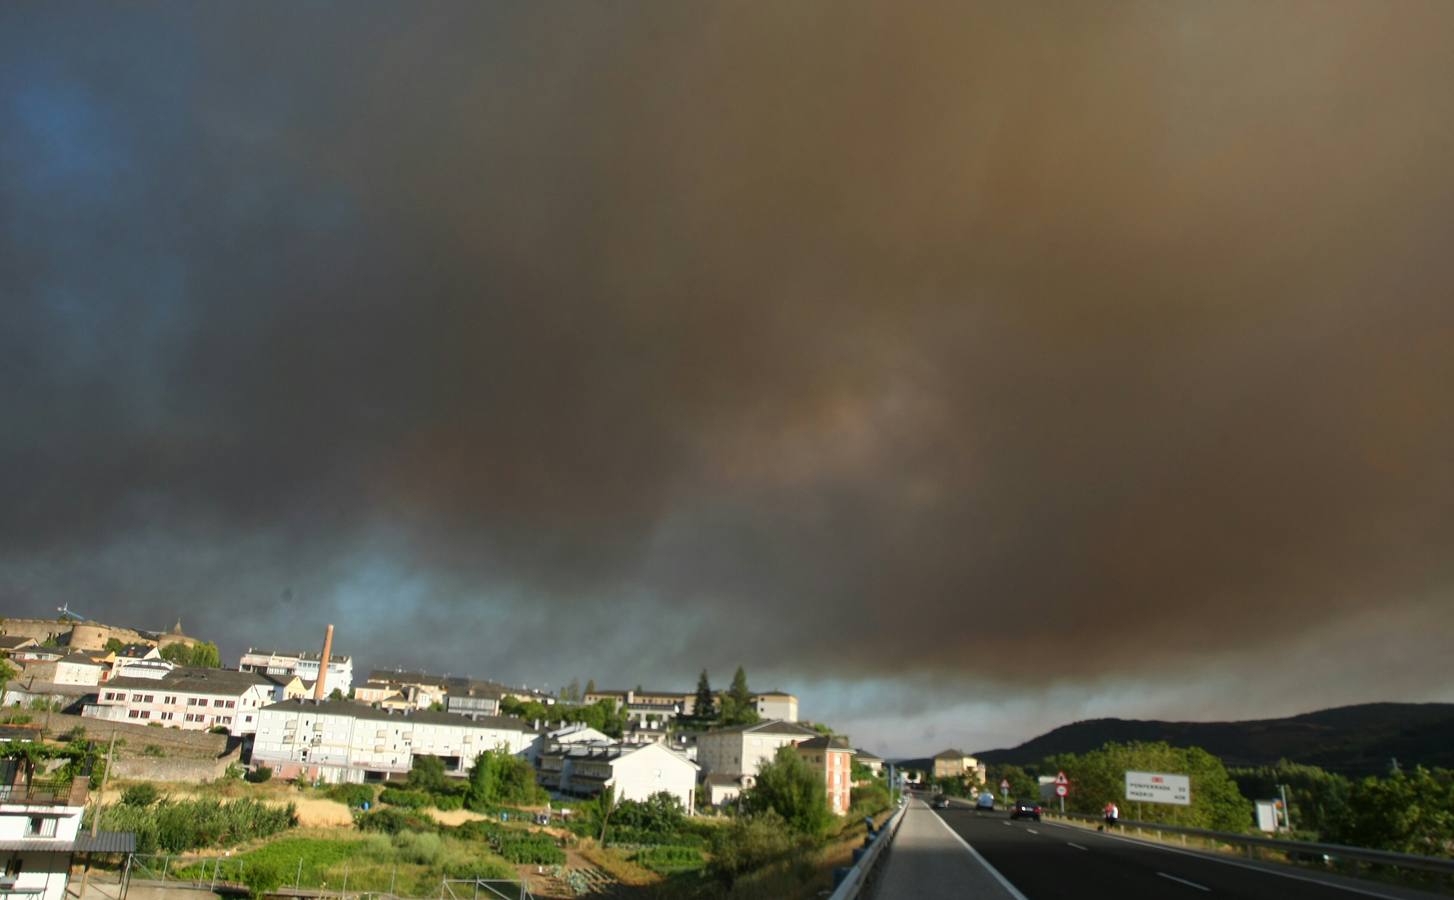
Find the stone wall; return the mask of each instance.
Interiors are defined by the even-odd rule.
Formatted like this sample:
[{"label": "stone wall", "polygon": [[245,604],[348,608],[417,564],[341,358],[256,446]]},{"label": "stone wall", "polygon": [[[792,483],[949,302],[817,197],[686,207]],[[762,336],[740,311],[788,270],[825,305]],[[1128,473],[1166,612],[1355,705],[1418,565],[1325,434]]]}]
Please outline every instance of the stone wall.
[{"label": "stone wall", "polygon": [[62,735],[77,727],[83,728],[89,739],[105,742],[115,733],[119,740],[124,739],[127,754],[139,752],[147,745],[155,745],[169,755],[216,759],[227,753],[230,739],[228,735],[149,726],[60,713],[34,714],[34,721],[42,724],[49,736],[54,737]]},{"label": "stone wall", "polygon": [[240,748],[235,748],[232,752],[219,758],[177,757],[154,757],[135,755],[115,759],[111,770],[113,778],[165,782],[205,782],[222,778],[229,765],[240,764]]}]

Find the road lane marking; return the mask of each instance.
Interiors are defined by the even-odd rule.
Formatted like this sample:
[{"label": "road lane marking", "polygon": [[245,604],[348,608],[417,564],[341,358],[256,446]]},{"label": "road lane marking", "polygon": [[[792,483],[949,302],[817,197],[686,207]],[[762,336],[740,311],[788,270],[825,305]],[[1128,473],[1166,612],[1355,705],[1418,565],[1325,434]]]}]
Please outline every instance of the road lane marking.
[{"label": "road lane marking", "polygon": [[1175,848],[1152,842],[1119,835],[1107,834],[1097,834],[1102,838],[1119,841],[1203,860],[1232,866],[1272,876],[1311,883],[1319,886],[1375,898],[1379,900],[1402,900],[1399,897],[1337,882],[1318,879],[1250,864],[1209,854]]},{"label": "road lane marking", "polygon": [[1039,832],[1031,828],[1027,828],[1026,830],[1029,834],[1038,835]]},{"label": "road lane marking", "polygon": [[1087,847],[1077,844],[1073,842],[1067,842],[1068,845],[1074,848],[1084,851],[1088,851]]},{"label": "road lane marking", "polygon": [[1185,879],[1174,876],[1164,872],[1156,872],[1158,876],[1162,877],[1205,892],[1210,892],[1210,888]]},{"label": "road lane marking", "polygon": [[1009,893],[1014,900],[1028,900],[1028,898],[1013,885],[963,838],[940,817],[936,815],[936,819],[947,832]]}]

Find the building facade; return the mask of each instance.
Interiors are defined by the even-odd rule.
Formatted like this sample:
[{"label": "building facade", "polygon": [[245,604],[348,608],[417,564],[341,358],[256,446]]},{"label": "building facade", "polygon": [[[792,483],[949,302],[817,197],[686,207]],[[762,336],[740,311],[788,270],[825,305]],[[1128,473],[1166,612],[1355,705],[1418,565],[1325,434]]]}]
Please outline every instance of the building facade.
[{"label": "building facade", "polygon": [[829,808],[836,815],[843,815],[848,812],[851,802],[851,764],[854,751],[844,738],[825,735],[801,742],[796,747],[798,753],[812,770],[824,780]]},{"label": "building facade", "polygon": [[587,743],[557,744],[541,755],[538,778],[542,786],[559,794],[580,797],[592,797],[611,786],[617,800],[643,801],[655,794],[664,792],[678,799],[689,815],[695,812],[698,766],[682,754],[658,743],[634,745]]},{"label": "building facade", "polygon": [[256,729],[259,710],[272,701],[274,685],[266,679],[254,673],[217,669],[177,667],[159,678],[115,677],[101,687],[96,703],[85,706],[82,716],[146,724],[155,722],[167,727],[174,726],[184,730],[204,730],[221,726],[234,735],[252,734]]},{"label": "building facade", "polygon": [[275,703],[261,710],[253,750],[253,763],[270,766],[280,778],[302,776],[331,783],[386,780],[406,776],[416,756],[439,756],[448,774],[465,775],[480,752],[498,749],[523,755],[537,735],[518,719],[494,717],[471,718],[426,710],[398,712],[342,701],[317,701],[302,699]]},{"label": "building facade", "polygon": [[[239,660],[239,670],[278,676],[295,675],[310,686],[316,684],[319,677],[322,653],[305,651],[279,651],[268,649],[249,648]],[[353,662],[351,657],[331,654],[325,681],[325,693],[331,693],[336,688],[346,697],[353,688]]]},{"label": "building facade", "polygon": [[0,857],[5,865],[0,879],[0,894],[32,900],[66,900],[69,877],[76,853],[97,850],[105,852],[130,852],[135,850],[134,835],[103,832],[94,837],[79,833],[87,796],[87,777],[79,776],[66,785],[57,787],[24,784],[23,763],[17,760],[2,760],[0,764]]},{"label": "building facade", "polygon": [[697,761],[705,771],[715,774],[732,775],[756,775],[764,762],[771,760],[779,748],[786,745],[794,745],[818,736],[817,732],[795,723],[772,720],[753,724],[704,732],[697,736]]}]

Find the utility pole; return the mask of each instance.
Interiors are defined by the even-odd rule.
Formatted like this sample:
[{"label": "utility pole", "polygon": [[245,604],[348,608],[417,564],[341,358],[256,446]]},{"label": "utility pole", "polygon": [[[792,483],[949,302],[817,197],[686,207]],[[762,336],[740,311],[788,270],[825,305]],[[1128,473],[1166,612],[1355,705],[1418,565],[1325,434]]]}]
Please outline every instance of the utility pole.
[{"label": "utility pole", "polygon": [[1291,819],[1290,808],[1287,798],[1286,786],[1281,784],[1279,786],[1281,796],[1285,825],[1288,832],[1292,831],[1293,827]]},{"label": "utility pole", "polygon": [[[113,730],[107,751],[106,766],[103,772],[101,784],[97,794],[90,831],[90,835],[93,840],[98,833],[104,795],[111,770],[117,731]],[[80,891],[78,895],[79,900],[84,900],[88,884],[91,854],[88,850],[86,866],[84,865]]]}]

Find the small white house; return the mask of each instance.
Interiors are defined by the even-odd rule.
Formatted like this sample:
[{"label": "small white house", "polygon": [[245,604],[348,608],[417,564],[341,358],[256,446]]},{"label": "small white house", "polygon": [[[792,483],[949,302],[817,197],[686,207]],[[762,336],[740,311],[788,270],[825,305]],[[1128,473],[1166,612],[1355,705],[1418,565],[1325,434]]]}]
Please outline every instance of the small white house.
[{"label": "small white house", "polygon": [[58,684],[69,685],[94,686],[100,683],[104,667],[82,652],[75,651],[56,661],[54,681]]},{"label": "small white house", "polygon": [[0,832],[0,854],[4,867],[0,880],[0,895],[24,896],[28,900],[65,900],[69,876],[77,852],[132,852],[135,847],[134,835],[103,832],[94,837],[79,833],[87,795],[87,778],[78,777],[65,787],[24,785],[16,760],[0,760]]},{"label": "small white house", "polygon": [[583,743],[559,745],[542,756],[540,778],[542,785],[563,794],[578,796],[595,796],[608,787],[613,787],[616,799],[642,801],[659,792],[665,792],[677,798],[689,814],[694,813],[698,765],[660,742],[637,745],[605,745]]}]

